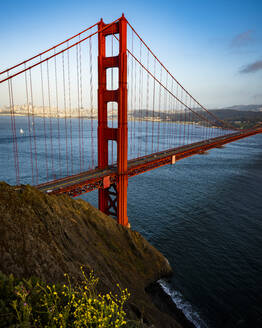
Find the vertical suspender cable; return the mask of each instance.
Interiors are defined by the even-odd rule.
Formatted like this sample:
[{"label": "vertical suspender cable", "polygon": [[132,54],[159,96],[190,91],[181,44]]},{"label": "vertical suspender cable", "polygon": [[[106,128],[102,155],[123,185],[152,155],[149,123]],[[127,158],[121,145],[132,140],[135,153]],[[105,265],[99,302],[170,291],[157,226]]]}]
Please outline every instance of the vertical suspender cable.
[{"label": "vertical suspender cable", "polygon": [[[139,85],[138,89],[139,95],[139,120],[138,145],[138,157],[142,156],[141,155],[141,151],[142,137],[142,94],[143,90],[142,85],[142,67],[140,64],[139,74]],[[140,42],[140,62],[141,64],[142,58],[142,42]],[[139,137],[140,135],[140,139],[139,141]]]},{"label": "vertical suspender cable", "polygon": [[[186,112],[186,127],[187,133],[186,131],[187,136],[186,140],[187,139],[186,145],[187,144],[191,143],[189,141],[189,130],[190,114],[190,109],[189,111],[187,107]],[[190,96],[187,95],[186,98],[186,106],[190,108],[189,105],[190,100]]]},{"label": "vertical suspender cable", "polygon": [[[59,176],[62,177],[61,162],[61,152],[60,135],[60,121],[59,108],[58,91],[57,71],[57,65],[56,56],[54,57],[55,75],[55,90],[56,106],[57,124],[57,130],[58,130],[57,134],[58,138],[57,137],[58,145],[58,153],[59,171]],[[56,52],[54,48],[54,50],[54,55]]]},{"label": "vertical suspender cable", "polygon": [[[183,121],[184,123],[184,112],[185,110],[184,105],[181,104],[181,146],[185,144],[185,133],[184,131],[185,127]],[[183,90],[181,87],[181,102],[183,102]]]},{"label": "vertical suspender cable", "polygon": [[177,147],[179,144],[179,128],[180,130],[179,117],[180,113],[179,112],[179,108],[180,106],[177,99],[178,99],[178,85],[176,82],[176,92],[175,107],[176,111],[175,112],[175,122],[176,122],[174,127],[176,131],[175,130],[176,142]]},{"label": "vertical suspender cable", "polygon": [[[81,43],[79,43],[79,66],[80,84],[80,105],[81,123],[81,151],[82,157],[81,161],[83,170],[85,168],[84,161],[84,145],[83,128],[83,93],[82,72],[82,54]],[[79,41],[81,39],[79,34]]]},{"label": "vertical suspender cable", "polygon": [[69,172],[68,155],[68,139],[67,122],[67,112],[66,95],[66,91],[65,74],[65,66],[64,57],[64,53],[62,53],[62,62],[63,80],[63,92],[64,110],[64,117],[65,135],[66,153],[66,168],[67,176],[69,176]]},{"label": "vertical suspender cable", "polygon": [[92,54],[92,38],[89,38],[89,50],[90,68],[90,97],[91,115],[91,160],[92,166],[90,167],[94,168],[94,136],[93,129],[94,131],[93,120],[94,111],[93,104],[93,77]]},{"label": "vertical suspender cable", "polygon": [[185,102],[184,111],[184,115],[183,119],[184,125],[184,140],[183,145],[186,145],[187,143],[187,128],[186,124],[187,116],[187,95],[185,92],[184,97],[184,104]]},{"label": "vertical suspender cable", "polygon": [[[152,117],[153,115],[152,120],[152,154],[154,151],[154,119],[155,103],[155,90],[156,86],[155,88],[156,82],[154,78],[153,85],[153,110]],[[156,73],[156,60],[154,57],[154,77]]]},{"label": "vertical suspender cable", "polygon": [[[159,87],[159,98],[158,107],[159,105],[158,112],[158,120],[157,137],[157,152],[159,152],[159,145],[160,129],[161,112],[161,90],[162,86],[160,84]],[[160,82],[162,85],[162,66],[160,66]]]},{"label": "vertical suspender cable", "polygon": [[25,71],[25,79],[26,93],[27,111],[27,116],[28,130],[29,136],[30,154],[31,167],[32,179],[32,185],[34,185],[34,169],[33,160],[32,143],[32,135],[31,133],[32,129],[30,115],[29,95],[28,86],[27,75],[27,71]]},{"label": "vertical suspender cable", "polygon": [[[68,48],[67,55],[67,63],[68,75],[67,73],[68,79],[68,101],[69,109],[70,127],[70,138],[71,162],[71,174],[75,173],[74,172],[74,168],[73,153],[72,133],[72,115],[71,98],[71,86],[70,61],[70,51]],[[67,46],[69,45],[67,42]]]},{"label": "vertical suspender cable", "polygon": [[[17,144],[16,127],[14,111],[13,89],[12,86],[12,79],[9,79],[8,82],[9,98],[9,102],[11,118],[11,124],[13,139],[13,145],[14,161],[16,173],[16,184],[18,185],[20,184],[19,167],[18,148]],[[9,74],[7,71],[7,76],[9,76]]]},{"label": "vertical suspender cable", "polygon": [[[169,93],[169,120],[170,120],[168,125],[169,125],[168,133],[169,137],[169,148],[174,147],[173,139],[174,137],[174,131],[173,133],[174,124],[172,123],[172,119],[174,110],[173,103],[174,105],[174,100]],[[171,81],[171,88],[173,95],[174,93],[174,87],[173,78]]]},{"label": "vertical suspender cable", "polygon": [[[207,139],[207,135],[208,127],[208,123],[205,119],[205,124],[204,137],[205,141]],[[206,115],[205,118],[206,120]]]},{"label": "vertical suspender cable", "polygon": [[[136,124],[137,110],[135,109],[136,107],[136,95],[137,97],[136,92],[137,88],[136,84],[137,78],[137,64],[135,60],[135,65],[134,72],[135,70],[134,86],[134,115],[135,113],[134,118],[134,154],[136,151]],[[137,157],[137,154],[135,154],[135,157]]]},{"label": "vertical suspender cable", "polygon": [[[165,148],[168,147],[167,134],[167,118],[168,114],[167,107],[167,98],[168,96],[166,90],[164,90],[164,105],[163,111],[164,109],[163,118],[163,122],[164,128],[163,135],[163,139],[165,146]],[[165,85],[167,89],[168,87],[168,74],[166,74],[166,81]]]},{"label": "vertical suspender cable", "polygon": [[[132,59],[131,66],[131,80],[129,84],[131,84],[131,89],[129,93],[131,94],[130,108],[131,114],[131,130],[130,134],[131,138],[130,142],[131,144],[131,153],[133,158],[133,142],[134,144],[133,138],[134,120],[134,110],[133,97],[134,91],[133,87],[134,75],[134,66],[133,68],[134,59],[132,55],[131,57],[131,61]],[[132,41],[131,45],[132,51],[133,53],[133,37],[134,33],[132,30]]]},{"label": "vertical suspender cable", "polygon": [[82,161],[81,144],[81,125],[80,120],[81,122],[80,107],[80,95],[79,76],[79,53],[78,49],[79,45],[76,45],[76,67],[77,91],[77,98],[78,116],[78,136],[79,154],[79,172],[82,172]]},{"label": "vertical suspender cable", "polygon": [[47,77],[48,93],[48,97],[49,115],[49,127],[50,137],[51,155],[51,160],[52,174],[54,179],[56,178],[54,170],[54,161],[53,152],[54,154],[53,147],[53,141],[52,124],[52,119],[51,106],[51,102],[50,85],[49,67],[48,60],[47,63]]},{"label": "vertical suspender cable", "polygon": [[[189,111],[189,121],[188,128],[189,140],[189,144],[193,143],[192,142],[192,138],[191,134],[192,132],[191,125],[192,113],[193,112]],[[192,99],[190,96],[189,101],[189,108],[192,109]]]},{"label": "vertical suspender cable", "polygon": [[36,184],[38,184],[38,171],[37,154],[37,146],[36,139],[35,126],[35,122],[34,105],[33,92],[32,81],[31,68],[29,71],[30,87],[32,111],[32,119],[33,131],[34,149],[35,164],[36,180]]},{"label": "vertical suspender cable", "polygon": [[[148,143],[148,125],[149,109],[149,75],[147,72],[147,81],[146,98],[146,115],[145,113],[146,121],[146,132],[145,149],[145,155],[147,155]],[[149,51],[147,51],[147,67],[149,70]]]},{"label": "vertical suspender cable", "polygon": [[[40,65],[41,84],[42,104],[43,122],[44,128],[44,133],[45,151],[45,158],[46,174],[46,178],[48,181],[48,160],[47,153],[48,155],[47,146],[47,140],[46,123],[46,118],[45,105],[44,90],[43,75],[42,62]],[[40,57],[40,62],[41,60],[41,55]]]}]

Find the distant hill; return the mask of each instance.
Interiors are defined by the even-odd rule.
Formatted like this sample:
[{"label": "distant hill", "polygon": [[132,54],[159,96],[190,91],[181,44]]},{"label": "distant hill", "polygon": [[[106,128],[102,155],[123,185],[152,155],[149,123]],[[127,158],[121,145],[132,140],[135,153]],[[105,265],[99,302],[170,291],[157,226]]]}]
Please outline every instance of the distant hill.
[{"label": "distant hill", "polygon": [[233,126],[240,128],[251,128],[257,124],[261,123],[262,121],[262,111],[242,110],[231,109],[227,108],[228,109],[213,110],[212,112],[216,117],[220,119],[228,122]]},{"label": "distant hill", "polygon": [[[226,108],[222,109],[210,110],[219,120],[226,121],[232,126],[238,128],[245,129],[254,127],[258,124],[262,124],[262,109],[260,112],[258,109],[260,107],[256,107],[257,110],[244,110],[244,107],[251,108],[252,105],[245,106],[243,105],[241,110],[236,110],[237,106],[233,106],[235,109]],[[155,112],[148,110],[142,109],[133,111],[132,114],[135,119],[148,120],[155,120],[174,122],[182,122],[180,121],[192,122],[201,124],[201,119],[195,115],[194,116],[182,115],[179,111],[172,113],[167,111]],[[199,112],[201,115],[201,110],[197,109],[194,109],[195,112]],[[255,106],[262,106],[262,105],[253,105]]]},{"label": "distant hill", "polygon": [[236,105],[228,107],[226,107],[219,110],[229,110],[246,111],[253,111],[257,112],[262,111],[262,104],[258,105],[250,104],[252,105]]}]

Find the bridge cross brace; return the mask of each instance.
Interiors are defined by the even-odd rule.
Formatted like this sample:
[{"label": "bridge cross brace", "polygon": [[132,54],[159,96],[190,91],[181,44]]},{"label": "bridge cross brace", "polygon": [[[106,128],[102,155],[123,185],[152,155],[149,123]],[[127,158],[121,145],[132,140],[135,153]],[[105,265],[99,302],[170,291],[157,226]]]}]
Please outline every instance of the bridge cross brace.
[{"label": "bridge cross brace", "polygon": [[117,217],[117,186],[116,184],[112,184],[108,189],[108,199],[109,203],[108,204],[108,213],[112,216]]},{"label": "bridge cross brace", "polygon": [[[123,14],[119,21],[115,23],[106,25],[101,18],[101,20],[98,25],[99,32],[98,35],[98,167],[104,170],[108,165],[108,141],[113,139],[117,144],[117,184],[110,188],[110,182],[99,190],[99,209],[106,214],[116,216],[117,222],[128,227],[127,206],[127,195],[128,177],[127,166],[128,144],[127,100],[127,22]],[[119,34],[119,52],[118,56],[106,57],[106,36],[114,34]],[[112,128],[108,127],[108,102],[116,102],[118,106],[118,119],[117,128]],[[118,90],[107,90],[107,78],[106,69],[118,68]]]}]

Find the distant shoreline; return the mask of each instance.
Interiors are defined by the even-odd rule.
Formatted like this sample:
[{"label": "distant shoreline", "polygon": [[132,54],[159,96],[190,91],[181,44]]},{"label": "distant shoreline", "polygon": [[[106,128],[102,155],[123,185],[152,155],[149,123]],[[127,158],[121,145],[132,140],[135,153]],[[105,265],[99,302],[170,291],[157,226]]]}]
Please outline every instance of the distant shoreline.
[{"label": "distant shoreline", "polygon": [[[239,129],[248,129],[252,128],[258,124],[262,124],[262,112],[256,112],[252,111],[248,112],[233,110],[219,110],[213,112],[218,118],[218,120],[224,121],[232,127],[232,131],[234,128]],[[192,125],[200,127],[203,126],[209,128],[221,128],[215,125],[207,127],[205,122],[200,121],[181,121],[179,113],[175,113],[173,118],[171,114],[167,119],[164,115],[168,113],[163,112],[160,114],[164,117],[145,115],[138,116],[135,112],[129,112],[128,117],[130,121],[142,122],[165,123],[177,124]],[[26,113],[21,114],[19,113],[14,113],[13,116],[22,117],[37,117],[45,119],[78,119],[97,120],[98,116],[97,111],[95,116],[85,115],[81,116],[77,115],[66,116],[58,115],[50,115],[34,114],[30,113],[29,115]],[[13,115],[9,112],[0,112],[0,117]],[[115,113],[112,117],[109,116],[108,120],[117,120],[117,116]]]},{"label": "distant shoreline", "polygon": [[[162,119],[157,118],[153,120],[151,120],[147,118],[141,117],[143,118],[131,117],[133,116],[129,117],[132,121],[141,122],[141,121],[146,122],[162,123],[181,124],[193,124],[198,126],[202,126],[198,122],[182,121],[160,120]],[[84,116],[58,116],[45,116],[34,114],[35,115],[29,114],[31,115],[24,114],[20,114],[14,113],[13,116],[24,117],[30,116],[33,117],[45,118],[50,119],[48,118],[61,119],[77,119],[82,118],[91,120],[92,119],[98,119],[96,115],[96,117]],[[11,114],[9,113],[0,113],[0,117],[3,116],[11,116]],[[113,120],[117,120],[117,117],[115,116],[114,115]],[[212,126],[212,128],[217,128],[216,126]]]},{"label": "distant shoreline", "polygon": [[[22,114],[14,113],[13,116],[25,117],[29,116],[33,117],[50,118],[58,118],[62,119],[67,118],[67,119],[74,118],[82,118],[95,119],[98,117],[82,116],[54,116],[56,115],[48,116],[49,115],[44,116],[39,114],[29,114],[31,115],[26,114]],[[13,114],[9,113],[0,113],[0,116],[10,116]]]}]

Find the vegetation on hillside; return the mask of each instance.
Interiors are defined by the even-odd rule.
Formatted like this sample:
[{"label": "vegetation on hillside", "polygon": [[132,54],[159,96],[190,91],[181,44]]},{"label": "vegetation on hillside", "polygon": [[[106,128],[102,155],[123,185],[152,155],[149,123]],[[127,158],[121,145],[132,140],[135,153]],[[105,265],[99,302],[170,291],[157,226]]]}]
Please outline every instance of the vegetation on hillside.
[{"label": "vegetation on hillside", "polygon": [[0,272],[0,327],[51,327],[74,327],[78,328],[83,327],[101,328],[120,327],[138,327],[140,323],[127,321],[124,306],[130,295],[127,289],[123,290],[119,287],[119,293],[114,295],[110,292],[105,294],[99,294],[96,289],[98,280],[91,271],[88,275],[81,267],[83,277],[82,282],[76,286],[72,286],[68,275],[65,275],[68,282],[62,285],[57,284],[49,285],[36,278],[17,280],[12,274],[7,276]]}]

